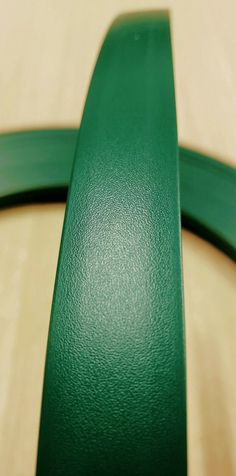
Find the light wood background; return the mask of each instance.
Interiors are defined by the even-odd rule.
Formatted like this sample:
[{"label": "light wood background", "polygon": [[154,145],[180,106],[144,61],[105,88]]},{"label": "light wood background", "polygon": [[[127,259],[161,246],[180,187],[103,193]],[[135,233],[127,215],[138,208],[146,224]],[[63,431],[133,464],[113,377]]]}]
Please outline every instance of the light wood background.
[{"label": "light wood background", "polygon": [[[172,36],[174,55],[178,125],[180,142],[217,156],[228,163],[236,164],[236,38],[235,31],[236,9],[235,0],[178,0],[172,1],[108,0],[0,0],[0,132],[48,126],[75,126],[79,124],[91,72],[103,37],[110,23],[117,14],[127,11],[151,8],[170,8],[172,15]],[[0,212],[0,293],[1,297],[0,316],[0,476],[33,476],[35,468],[38,427],[48,323],[64,209],[62,204],[21,207]],[[189,476],[236,476],[236,301],[235,296],[236,268],[233,262],[211,246],[187,232],[183,232],[183,241],[187,348]]]}]

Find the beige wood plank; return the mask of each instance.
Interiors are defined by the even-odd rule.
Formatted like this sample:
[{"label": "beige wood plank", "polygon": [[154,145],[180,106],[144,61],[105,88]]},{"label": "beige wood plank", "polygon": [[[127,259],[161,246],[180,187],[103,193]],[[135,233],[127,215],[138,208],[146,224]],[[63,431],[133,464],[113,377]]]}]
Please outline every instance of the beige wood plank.
[{"label": "beige wood plank", "polygon": [[[50,126],[78,126],[92,68],[103,36],[114,16],[125,11],[160,7],[171,8],[179,135],[180,141],[204,151],[215,154],[223,160],[236,165],[236,88],[235,21],[236,5],[234,0],[178,0],[149,1],[141,0],[29,0],[0,0],[0,51],[1,63],[0,86],[0,131]],[[1,297],[0,320],[0,474],[10,476],[30,476],[34,474],[44,359],[52,292],[64,209],[62,205],[40,205],[0,211],[0,289]],[[214,248],[191,234],[184,232],[184,262],[187,342],[189,459],[190,476],[234,476],[236,472],[236,391],[234,374],[235,362],[236,315],[235,300],[236,271],[233,263]]]},{"label": "beige wood plank", "polygon": [[236,44],[235,27],[236,5],[235,0],[167,0],[93,0],[23,0],[19,2],[15,0],[0,0],[1,11],[0,22],[0,56],[1,60],[0,93],[1,114],[0,119],[0,130],[18,129],[49,125],[79,125],[84,101],[92,68],[102,40],[109,25],[116,15],[126,11],[145,9],[169,8],[172,14],[173,46],[174,52],[179,136],[181,141],[216,154],[225,160],[236,163],[236,136],[235,132],[236,110],[235,86],[236,80]]}]

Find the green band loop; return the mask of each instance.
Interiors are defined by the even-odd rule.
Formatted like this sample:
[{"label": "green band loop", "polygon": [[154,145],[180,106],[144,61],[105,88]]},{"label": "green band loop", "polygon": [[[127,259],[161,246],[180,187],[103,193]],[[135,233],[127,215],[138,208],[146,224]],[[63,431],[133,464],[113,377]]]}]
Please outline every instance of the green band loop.
[{"label": "green band loop", "polygon": [[170,36],[167,16],[153,14],[121,19],[113,25],[104,43],[93,77],[84,112],[68,200],[55,289],[49,338],[42,411],[37,476],[81,475],[113,476],[186,475],[185,380],[184,364],[178,180],[178,155]]},{"label": "green band loop", "polygon": [[[34,202],[65,201],[71,172],[75,148],[79,129],[52,129],[50,130],[38,130],[4,134],[0,134],[0,207],[13,206],[21,204]],[[180,170],[180,191],[182,222],[183,226],[211,242],[236,261],[236,169],[216,160],[185,148],[179,146]]]}]

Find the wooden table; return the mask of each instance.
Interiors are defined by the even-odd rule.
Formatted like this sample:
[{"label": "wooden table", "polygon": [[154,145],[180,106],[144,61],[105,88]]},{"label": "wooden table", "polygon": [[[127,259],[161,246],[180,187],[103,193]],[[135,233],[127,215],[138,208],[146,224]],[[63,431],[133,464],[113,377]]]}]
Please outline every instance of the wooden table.
[{"label": "wooden table", "polygon": [[[0,211],[0,291],[1,295],[0,324],[0,473],[4,476],[34,476],[43,373],[50,308],[64,211],[63,204],[27,206]],[[113,18],[121,12],[159,7],[159,2],[142,0],[20,0],[11,0],[2,2],[0,21],[0,53],[1,63],[0,86],[0,132],[47,126],[78,126],[93,66],[103,37]],[[184,231],[183,240],[187,347],[189,476],[236,476],[236,301],[235,296],[236,268],[234,263],[206,242]],[[235,26],[236,4],[234,0],[187,0],[163,1],[160,6],[171,10],[179,137],[181,143],[216,156],[222,160],[236,165],[236,45]]]}]

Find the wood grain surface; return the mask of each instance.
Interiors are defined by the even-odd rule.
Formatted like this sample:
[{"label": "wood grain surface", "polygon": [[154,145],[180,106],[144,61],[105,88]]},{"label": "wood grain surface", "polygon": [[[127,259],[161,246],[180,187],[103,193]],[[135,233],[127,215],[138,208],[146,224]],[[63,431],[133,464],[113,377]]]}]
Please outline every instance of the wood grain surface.
[{"label": "wood grain surface", "polygon": [[[146,9],[170,8],[172,16],[172,38],[174,57],[179,139],[182,143],[216,156],[222,160],[236,165],[236,45],[235,26],[236,0],[175,0],[171,1],[117,0],[0,0],[0,54],[1,62],[0,85],[0,132],[48,126],[78,126],[93,66],[104,35],[114,17],[122,12]],[[64,204],[26,206],[0,211],[0,330],[0,476],[34,476],[39,418],[48,325],[64,209]],[[236,301],[235,297],[236,271],[235,264],[212,246],[185,231],[183,237],[186,320],[189,472],[189,476],[236,476],[236,471]]]}]

